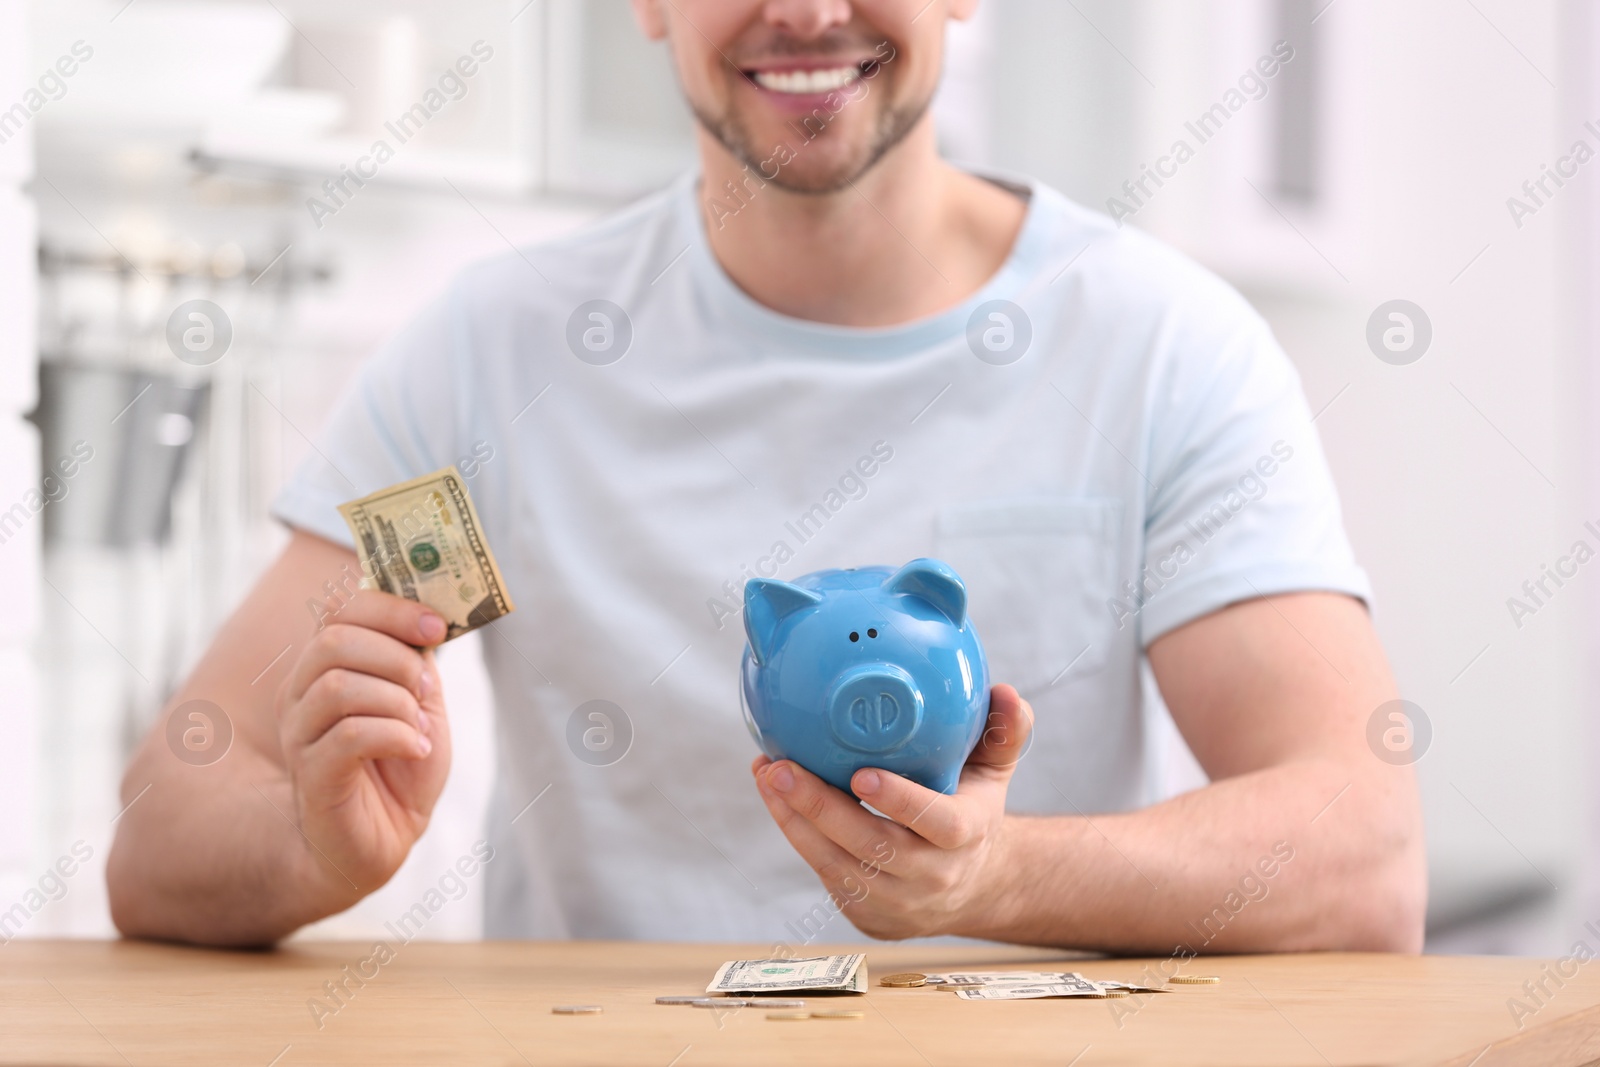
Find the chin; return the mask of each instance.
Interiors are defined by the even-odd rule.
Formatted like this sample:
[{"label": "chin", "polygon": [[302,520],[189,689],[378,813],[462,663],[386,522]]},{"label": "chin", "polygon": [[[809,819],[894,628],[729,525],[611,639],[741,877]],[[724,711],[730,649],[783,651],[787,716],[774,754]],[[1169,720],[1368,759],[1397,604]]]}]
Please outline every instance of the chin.
[{"label": "chin", "polygon": [[777,187],[793,193],[812,195],[825,195],[849,188],[875,161],[865,146],[858,147],[852,146],[852,151],[834,154],[834,159],[808,159],[803,155],[779,170],[775,177],[765,179]]},{"label": "chin", "polygon": [[844,190],[868,171],[905,137],[926,111],[926,105],[906,110],[890,109],[883,100],[850,101],[833,114],[826,107],[815,113],[829,116],[826,126],[810,112],[798,118],[766,105],[766,100],[743,101],[719,117],[696,112],[700,123],[722,146],[775,187],[799,194],[822,195]]}]

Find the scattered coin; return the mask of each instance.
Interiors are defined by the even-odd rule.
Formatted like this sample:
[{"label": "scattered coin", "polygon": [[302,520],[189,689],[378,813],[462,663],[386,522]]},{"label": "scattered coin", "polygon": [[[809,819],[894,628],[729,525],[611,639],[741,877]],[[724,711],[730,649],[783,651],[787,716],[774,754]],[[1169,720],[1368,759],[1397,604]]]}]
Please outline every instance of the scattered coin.
[{"label": "scattered coin", "polygon": [[927,978],[925,974],[914,972],[906,972],[889,975],[880,979],[880,986],[897,987],[919,987],[925,984]]},{"label": "scattered coin", "polygon": [[782,1021],[790,1021],[805,1020],[811,1018],[810,1013],[802,1011],[769,1011],[766,1015],[767,1020]]},{"label": "scattered coin", "polygon": [[760,1006],[777,1009],[798,1009],[806,1007],[806,1001],[798,999],[785,999],[753,998],[746,1002],[752,1006]]},{"label": "scattered coin", "polygon": [[672,1005],[691,1005],[712,998],[696,995],[670,995],[657,997],[655,1001],[657,1004]]},{"label": "scattered coin", "polygon": [[945,982],[935,984],[934,988],[942,990],[954,991],[961,990],[978,989],[984,987],[984,983],[978,982]]},{"label": "scattered coin", "polygon": [[1166,980],[1170,983],[1177,984],[1217,984],[1221,982],[1220,976],[1208,975],[1189,975],[1179,974],[1171,976]]},{"label": "scattered coin", "polygon": [[1128,991],[1118,990],[1107,990],[1103,995],[1108,998],[1113,998],[1128,997],[1132,995]]},{"label": "scattered coin", "polygon": [[826,1009],[811,1012],[811,1017],[821,1019],[851,1019],[864,1018],[865,1012],[861,1010],[841,1009]]},{"label": "scattered coin", "polygon": [[746,998],[718,997],[704,997],[691,1000],[690,1005],[699,1008],[730,1008],[763,1006],[764,1001]]},{"label": "scattered coin", "polygon": [[559,1005],[552,1008],[552,1013],[573,1015],[588,1014],[599,1014],[603,1012],[603,1007],[599,1005]]}]

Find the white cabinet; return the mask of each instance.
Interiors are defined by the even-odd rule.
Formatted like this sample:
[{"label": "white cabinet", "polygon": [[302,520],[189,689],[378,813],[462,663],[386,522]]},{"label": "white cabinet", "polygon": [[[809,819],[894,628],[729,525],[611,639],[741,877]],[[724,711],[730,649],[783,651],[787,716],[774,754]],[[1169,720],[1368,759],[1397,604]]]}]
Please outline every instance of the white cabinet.
[{"label": "white cabinet", "polygon": [[[302,179],[335,210],[367,183],[517,196],[548,192],[619,198],[653,188],[693,161],[692,118],[679,96],[666,46],[643,39],[634,24],[628,0],[480,0],[441,7],[413,4],[282,2],[280,15],[262,4],[216,5],[205,16],[215,26],[197,28],[178,6],[147,0],[125,16],[153,38],[137,62],[192,73],[198,80],[188,93],[198,160],[203,166]],[[240,51],[230,71],[258,69],[254,84],[215,89],[215,71],[159,56],[182,49],[183,36],[204,32]],[[258,23],[259,32],[240,36],[229,24]],[[124,100],[96,99],[92,108],[131,106]],[[327,179],[334,186],[320,195],[316,186]]]}]

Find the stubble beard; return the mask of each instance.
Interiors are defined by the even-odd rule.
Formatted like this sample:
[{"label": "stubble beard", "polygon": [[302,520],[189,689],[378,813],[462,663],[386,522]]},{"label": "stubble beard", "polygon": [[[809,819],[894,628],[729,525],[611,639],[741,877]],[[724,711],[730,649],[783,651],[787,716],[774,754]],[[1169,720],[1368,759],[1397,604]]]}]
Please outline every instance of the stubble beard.
[{"label": "stubble beard", "polygon": [[[788,163],[779,165],[775,155],[778,144],[761,146],[732,105],[721,115],[713,114],[691,101],[691,108],[700,126],[741,163],[760,176],[761,180],[791,193],[815,196],[829,195],[850,187],[906,138],[927,113],[933,95],[905,107],[882,107],[862,148],[823,172],[808,172],[795,166],[817,144],[837,135],[834,125],[838,118],[865,104],[865,96],[854,98],[845,95],[844,105],[835,113],[826,111],[829,123],[816,135],[802,124],[805,118],[795,120],[789,128],[794,138],[785,140],[794,155]],[[730,76],[744,80],[742,72]],[[776,175],[767,173],[776,167]],[[885,96],[890,86],[884,85]]]}]

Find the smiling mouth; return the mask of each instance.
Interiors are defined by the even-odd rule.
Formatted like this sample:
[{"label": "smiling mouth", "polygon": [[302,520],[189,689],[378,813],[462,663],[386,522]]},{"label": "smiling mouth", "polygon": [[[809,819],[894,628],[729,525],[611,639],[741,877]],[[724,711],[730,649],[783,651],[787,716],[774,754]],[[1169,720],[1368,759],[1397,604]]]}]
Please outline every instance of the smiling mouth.
[{"label": "smiling mouth", "polygon": [[824,94],[841,90],[864,77],[868,71],[876,65],[876,59],[826,68],[808,69],[747,71],[746,76],[759,87],[772,92],[790,95],[811,95]]}]

